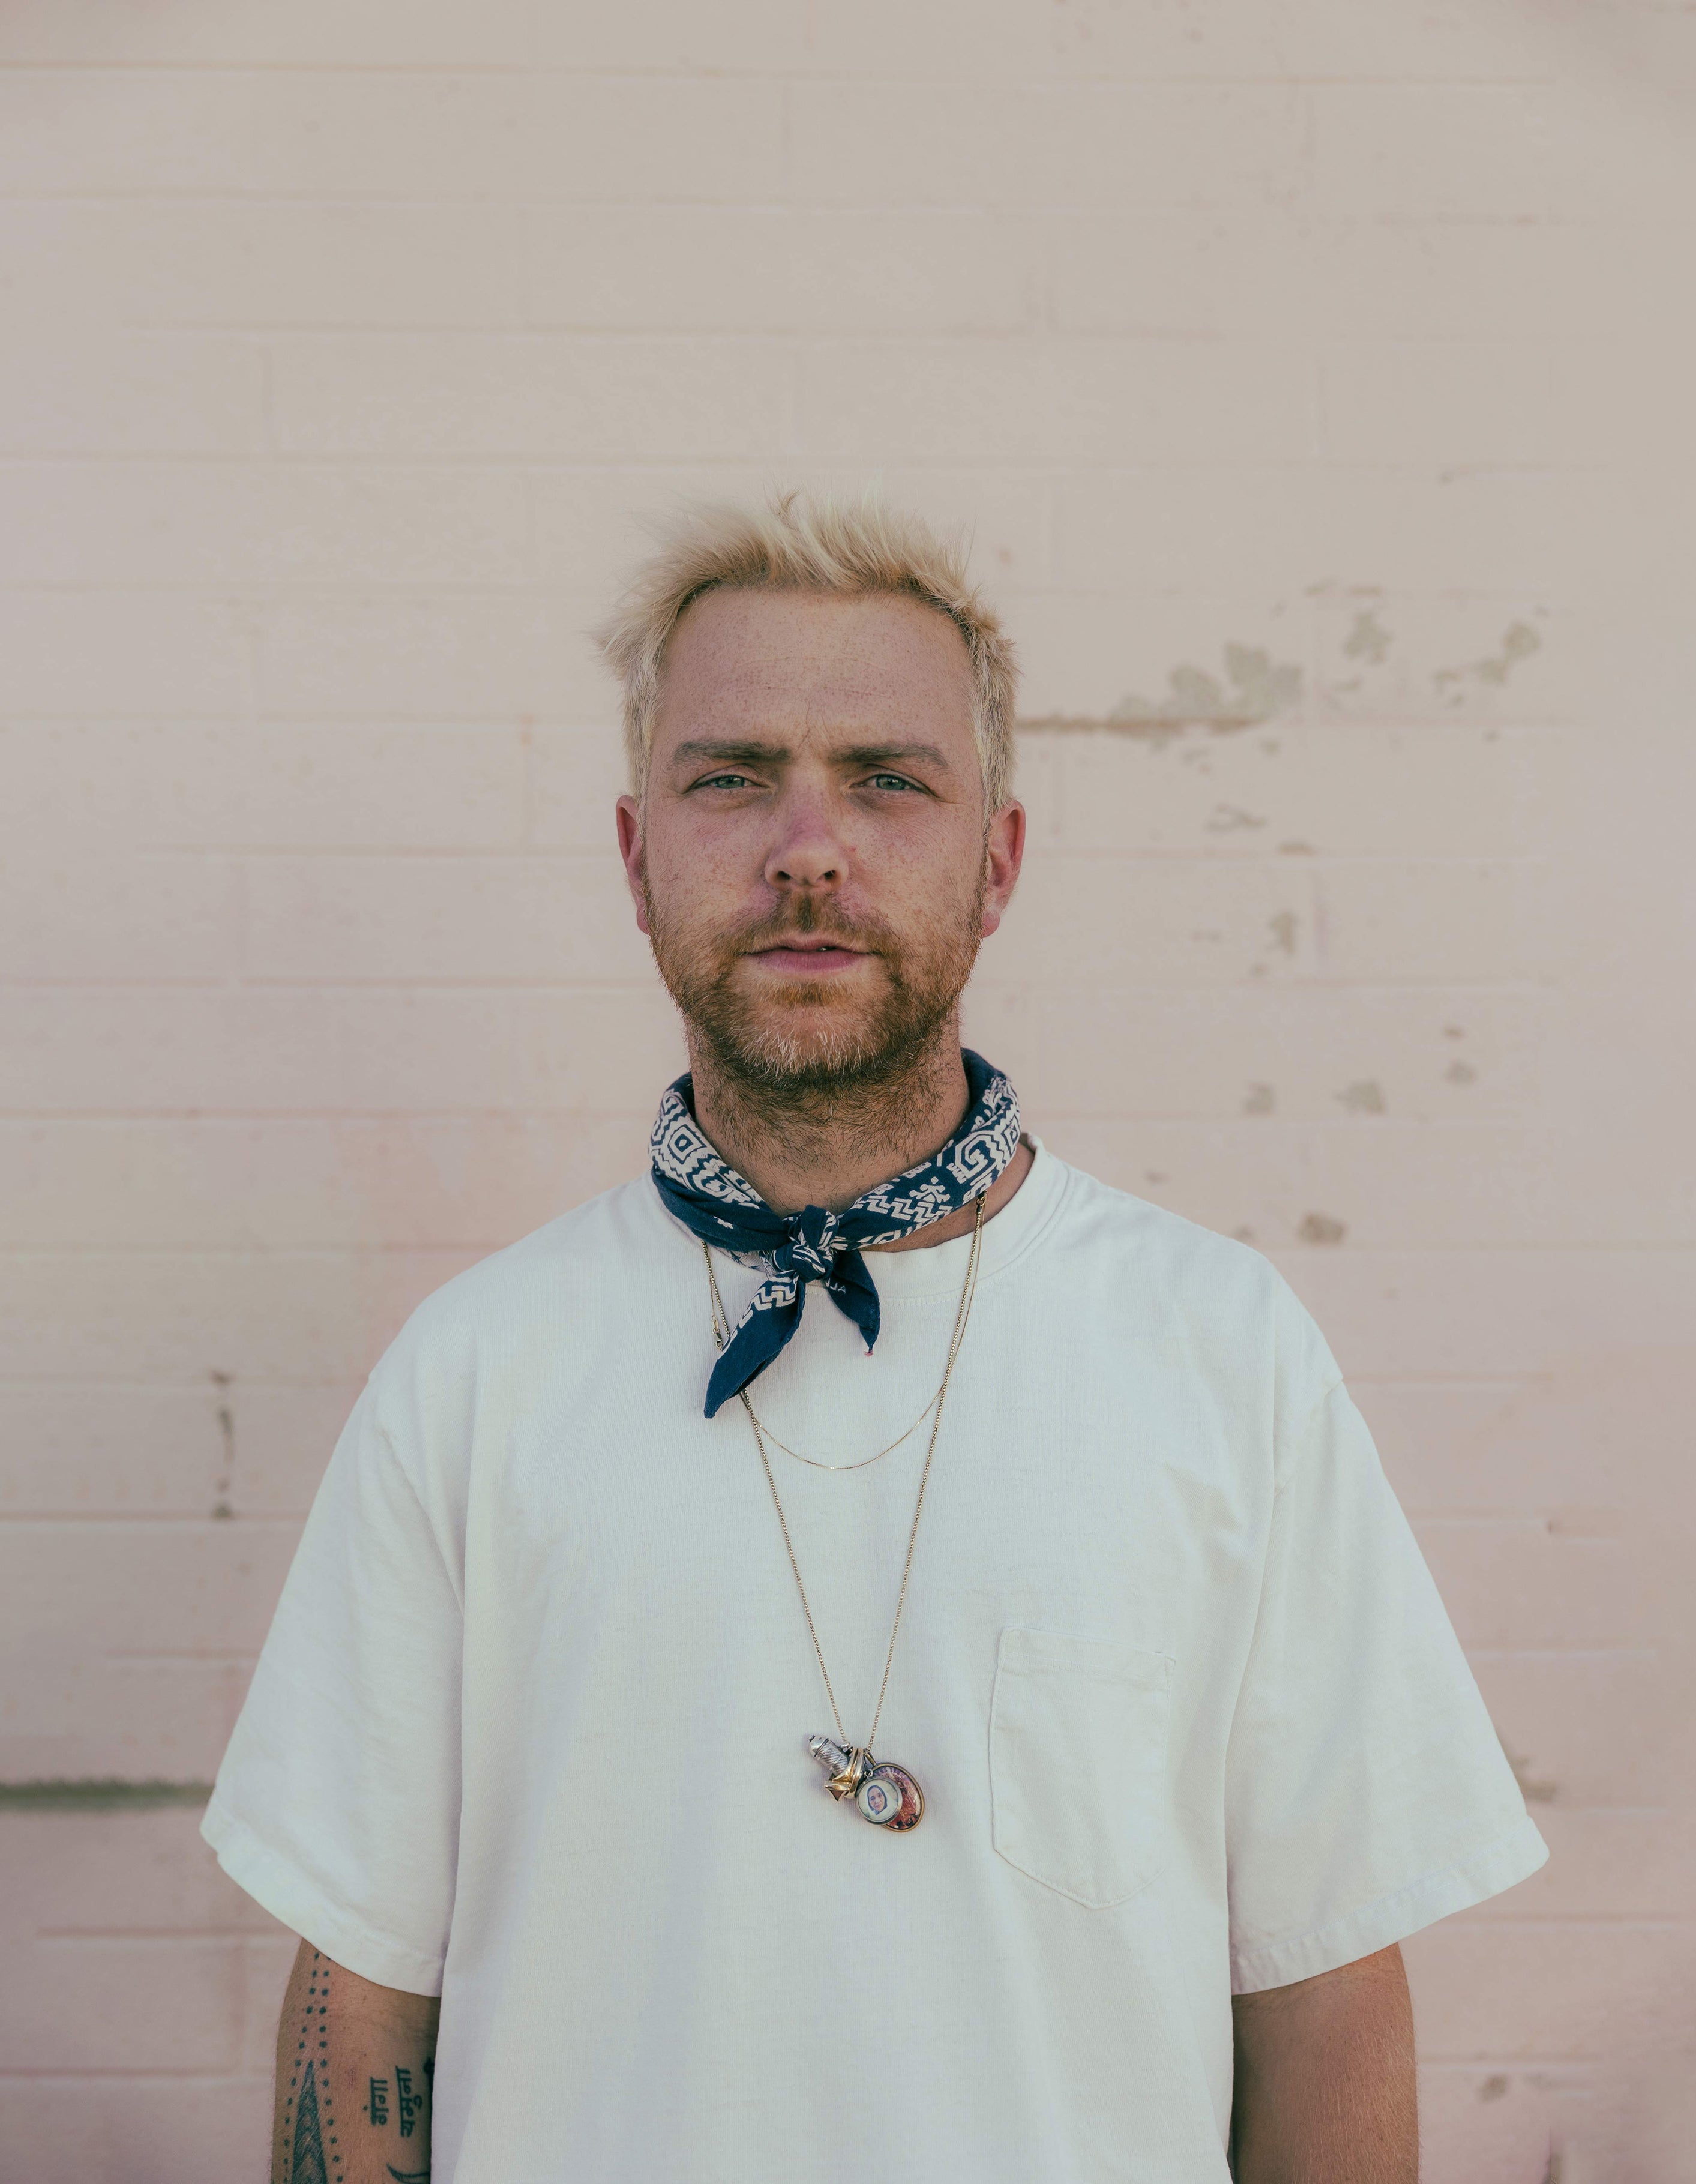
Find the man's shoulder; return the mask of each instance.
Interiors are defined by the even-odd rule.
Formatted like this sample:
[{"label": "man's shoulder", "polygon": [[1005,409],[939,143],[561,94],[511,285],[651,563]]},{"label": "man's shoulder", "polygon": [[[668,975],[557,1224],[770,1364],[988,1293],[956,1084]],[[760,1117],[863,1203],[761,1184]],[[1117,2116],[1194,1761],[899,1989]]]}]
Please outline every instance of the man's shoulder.
[{"label": "man's shoulder", "polygon": [[522,1340],[542,1324],[555,1328],[605,1312],[633,1284],[653,1277],[655,1254],[667,1244],[666,1222],[647,1177],[612,1187],[463,1270],[424,1299],[412,1312],[384,1361],[413,1359],[432,1353],[459,1354]]}]

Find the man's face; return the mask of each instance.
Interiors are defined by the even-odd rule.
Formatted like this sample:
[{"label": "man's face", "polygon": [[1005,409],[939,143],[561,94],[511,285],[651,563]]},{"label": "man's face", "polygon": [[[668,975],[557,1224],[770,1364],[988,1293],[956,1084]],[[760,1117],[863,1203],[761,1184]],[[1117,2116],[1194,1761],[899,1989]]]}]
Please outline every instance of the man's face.
[{"label": "man's face", "polygon": [[796,592],[723,589],[705,593],[683,616],[668,649],[644,803],[619,800],[619,838],[640,928],[650,937],[661,974],[695,1034],[729,1072],[777,1089],[838,1085],[897,1074],[951,1015],[982,939],[996,929],[1018,873],[1024,814],[1016,803],[987,816],[972,724],[970,669],[961,634],[940,612],[899,597],[836,599]]}]

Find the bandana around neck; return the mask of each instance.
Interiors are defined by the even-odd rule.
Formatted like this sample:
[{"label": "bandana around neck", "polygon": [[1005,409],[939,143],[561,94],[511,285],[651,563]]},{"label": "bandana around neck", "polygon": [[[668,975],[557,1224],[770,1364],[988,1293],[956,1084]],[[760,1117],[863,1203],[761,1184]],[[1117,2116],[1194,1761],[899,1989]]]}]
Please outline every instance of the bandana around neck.
[{"label": "bandana around neck", "polygon": [[1017,1152],[1021,1129],[1018,1098],[1009,1081],[974,1052],[962,1050],[971,1104],[957,1130],[934,1155],[863,1194],[840,1215],[813,1205],[784,1216],[770,1208],[752,1184],[717,1155],[694,1117],[691,1078],[685,1075],[667,1089],[650,1138],[653,1180],[665,1206],[696,1235],[733,1253],[763,1259],[770,1271],[719,1355],[708,1384],[704,1411],[709,1419],[779,1354],[800,1325],[807,1283],[819,1280],[841,1311],[856,1322],[870,1351],[880,1329],[879,1295],[861,1252],[864,1247],[893,1243],[968,1206],[992,1188]]}]

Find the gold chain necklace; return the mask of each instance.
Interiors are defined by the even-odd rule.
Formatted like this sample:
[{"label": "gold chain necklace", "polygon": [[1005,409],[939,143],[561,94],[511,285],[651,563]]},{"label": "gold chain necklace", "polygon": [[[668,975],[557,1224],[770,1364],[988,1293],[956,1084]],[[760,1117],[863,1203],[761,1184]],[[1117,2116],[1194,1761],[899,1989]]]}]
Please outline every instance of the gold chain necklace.
[{"label": "gold chain necklace", "polygon": [[[976,1291],[987,1192],[979,1198],[968,1267],[944,1378],[934,1401],[932,1424],[906,1553],[900,1590],[871,1729],[864,1747],[849,1745],[766,1447],[766,1438],[745,1390],[739,1396],[749,1418],[837,1730],[837,1741],[818,1735],[808,1739],[809,1753],[827,1770],[828,1792],[839,1802],[851,1795],[862,1818],[899,1834],[917,1825],[925,1808],[922,1790],[910,1771],[893,1763],[878,1763],[872,1748],[881,1717],[909,1584],[916,1543],[947,1390]],[[721,1350],[726,1340],[709,1246],[702,1240],[712,1296],[714,1338]],[[818,1467],[835,1470],[864,1466]]]},{"label": "gold chain necklace", "polygon": [[[900,1436],[873,1456],[848,1463],[828,1463],[793,1449],[781,1440],[764,1421],[760,1421],[745,1390],[740,1396],[757,1434],[784,1454],[812,1468],[832,1473],[846,1473],[869,1467],[905,1444],[940,1401],[952,1371],[970,1308],[972,1274],[968,1267],[968,1285],[962,1285],[941,1383],[935,1395]],[[710,1286],[713,1335],[721,1351],[730,1332],[731,1320],[717,1284],[710,1250],[703,1240]]]}]

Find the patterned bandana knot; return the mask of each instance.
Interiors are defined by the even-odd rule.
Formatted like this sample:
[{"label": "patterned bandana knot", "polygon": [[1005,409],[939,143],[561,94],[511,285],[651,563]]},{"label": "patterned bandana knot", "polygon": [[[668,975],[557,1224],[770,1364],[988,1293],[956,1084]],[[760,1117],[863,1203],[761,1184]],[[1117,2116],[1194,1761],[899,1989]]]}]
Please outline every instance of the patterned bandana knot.
[{"label": "patterned bandana knot", "polygon": [[798,1273],[802,1280],[814,1279],[828,1281],[834,1270],[835,1238],[839,1225],[838,1217],[823,1207],[810,1206],[786,1219],[789,1238],[772,1254],[772,1267],[777,1274]]},{"label": "patterned bandana knot", "polygon": [[768,1206],[753,1185],[717,1156],[694,1117],[690,1077],[680,1078],[664,1095],[650,1139],[653,1180],[665,1206],[695,1235],[728,1251],[763,1260],[770,1271],[720,1353],[709,1382],[705,1408],[709,1419],[780,1353],[799,1325],[808,1282],[818,1281],[873,1348],[881,1324],[878,1293],[862,1252],[864,1247],[893,1243],[971,1204],[990,1190],[1014,1157],[1021,1135],[1018,1099],[1009,1081],[974,1052],[962,1050],[970,1105],[957,1132],[934,1156],[863,1194],[840,1214],[812,1205],[785,1217]]}]

